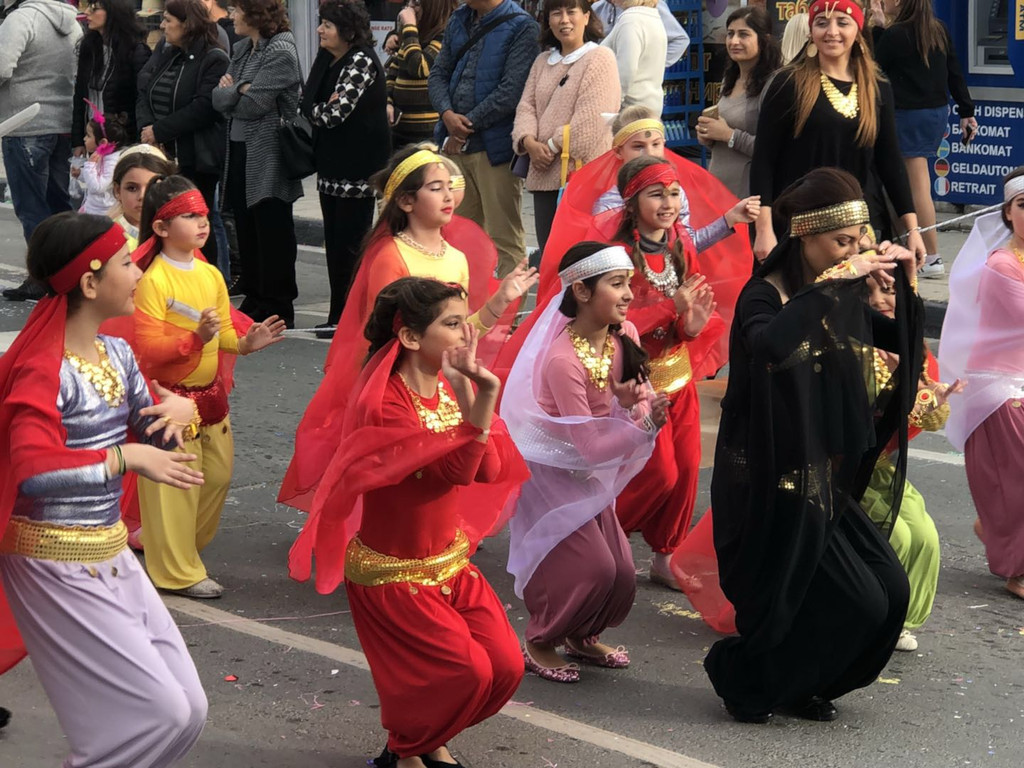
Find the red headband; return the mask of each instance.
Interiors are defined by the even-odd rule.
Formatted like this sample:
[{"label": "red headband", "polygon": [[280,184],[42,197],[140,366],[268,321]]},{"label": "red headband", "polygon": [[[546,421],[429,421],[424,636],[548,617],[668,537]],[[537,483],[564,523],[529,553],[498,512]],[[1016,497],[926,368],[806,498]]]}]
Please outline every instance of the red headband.
[{"label": "red headband", "polygon": [[644,168],[629,181],[622,193],[623,200],[630,200],[643,189],[654,184],[663,184],[667,186],[673,183],[680,183],[676,168],[670,163],[657,163]]},{"label": "red headband", "polygon": [[856,22],[858,29],[863,30],[864,24],[864,13],[860,6],[851,0],[817,0],[808,8],[809,20],[809,25],[813,25],[815,18],[821,13],[825,13],[827,18],[833,13],[837,11],[849,15]]},{"label": "red headband", "polygon": [[88,272],[95,272],[102,268],[112,257],[122,249],[127,241],[121,225],[112,222],[110,228],[54,275],[48,278],[49,285],[59,296],[71,293],[79,284],[81,277]]},{"label": "red headband", "polygon": [[174,217],[186,214],[197,214],[205,216],[209,214],[209,209],[201,193],[195,189],[191,189],[173,198],[158,209],[153,220],[168,221]]}]

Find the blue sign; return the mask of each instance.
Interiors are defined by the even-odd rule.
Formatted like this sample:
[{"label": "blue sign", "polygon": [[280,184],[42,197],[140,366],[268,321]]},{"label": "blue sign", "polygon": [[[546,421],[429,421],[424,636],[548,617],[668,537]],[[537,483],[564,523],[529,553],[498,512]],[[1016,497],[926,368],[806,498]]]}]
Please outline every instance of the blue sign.
[{"label": "blue sign", "polygon": [[1008,30],[1008,57],[1015,74],[1019,78],[1024,78],[1024,0],[1014,0],[1008,4],[1010,16]]},{"label": "blue sign", "polygon": [[1000,202],[1002,198],[1002,179],[1007,173],[1024,164],[1024,102],[977,102],[975,115],[980,129],[969,144],[964,144],[960,132],[960,119],[956,105],[952,105],[945,136],[934,157],[928,159],[933,183],[933,196],[935,200],[957,204],[988,205]]}]

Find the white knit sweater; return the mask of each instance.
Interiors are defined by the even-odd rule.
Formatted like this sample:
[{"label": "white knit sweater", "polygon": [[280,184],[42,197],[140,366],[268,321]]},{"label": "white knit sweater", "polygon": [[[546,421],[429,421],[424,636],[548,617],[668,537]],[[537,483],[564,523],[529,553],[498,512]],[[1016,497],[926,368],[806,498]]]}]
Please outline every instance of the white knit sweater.
[{"label": "white knit sweater", "polygon": [[660,116],[663,106],[664,95],[662,87],[667,49],[667,34],[657,9],[640,6],[635,6],[625,10],[617,20],[611,32],[602,44],[610,48],[616,57],[622,93],[622,108],[638,104],[650,109],[656,115]]}]

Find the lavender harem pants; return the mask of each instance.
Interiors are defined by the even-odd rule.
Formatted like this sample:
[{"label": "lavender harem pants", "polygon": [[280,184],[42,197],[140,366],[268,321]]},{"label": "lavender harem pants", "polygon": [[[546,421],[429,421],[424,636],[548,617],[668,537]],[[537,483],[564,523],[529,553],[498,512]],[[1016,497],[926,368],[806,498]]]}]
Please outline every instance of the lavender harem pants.
[{"label": "lavender harem pants", "polygon": [[186,754],[199,737],[206,720],[207,702],[196,669],[179,631],[135,556],[127,549],[103,563],[88,564],[48,561],[14,555],[0,556],[0,569],[7,598],[37,675],[53,707],[71,750],[63,768],[157,768],[174,764]]}]

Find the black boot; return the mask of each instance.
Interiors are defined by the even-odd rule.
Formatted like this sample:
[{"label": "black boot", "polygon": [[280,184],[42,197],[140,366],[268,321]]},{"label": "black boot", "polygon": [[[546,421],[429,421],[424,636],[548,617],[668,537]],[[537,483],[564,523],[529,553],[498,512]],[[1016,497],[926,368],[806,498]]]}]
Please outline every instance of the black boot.
[{"label": "black boot", "polygon": [[375,768],[393,768],[397,763],[399,759],[397,755],[389,750],[387,746],[385,746],[381,753],[377,758],[373,759],[372,763]]},{"label": "black boot", "polygon": [[815,696],[803,704],[792,708],[792,714],[797,717],[811,721],[828,722],[835,720],[838,715],[837,709],[831,701]]},{"label": "black boot", "polygon": [[4,708],[0,707],[0,728],[4,727],[9,723],[11,716],[11,712]]}]

